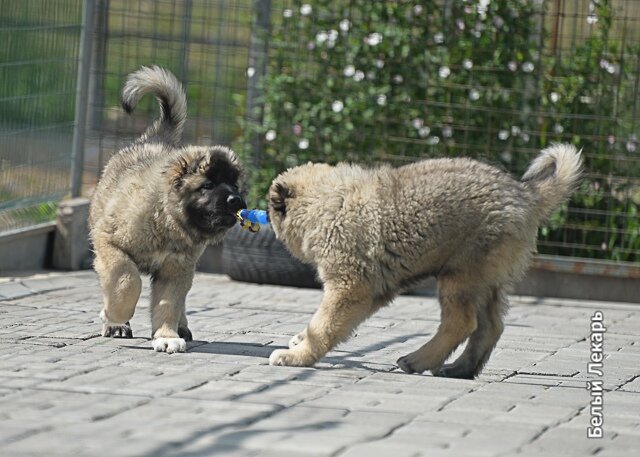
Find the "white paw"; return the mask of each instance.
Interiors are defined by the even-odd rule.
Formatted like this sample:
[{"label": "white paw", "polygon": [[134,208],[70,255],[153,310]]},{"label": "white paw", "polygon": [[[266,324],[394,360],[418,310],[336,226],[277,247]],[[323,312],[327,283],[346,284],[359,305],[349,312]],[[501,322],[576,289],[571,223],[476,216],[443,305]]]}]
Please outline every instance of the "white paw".
[{"label": "white paw", "polygon": [[156,352],[165,352],[169,353],[184,352],[186,351],[186,343],[184,339],[180,338],[163,338],[162,337],[153,339],[152,343],[153,347]]},{"label": "white paw", "polygon": [[298,345],[303,341],[305,337],[304,332],[301,332],[291,338],[288,344],[289,348],[291,349]]},{"label": "white paw", "polygon": [[272,352],[269,359],[269,364],[279,366],[296,366],[303,367],[312,366],[315,362],[315,358],[305,351],[299,350],[278,349]]}]

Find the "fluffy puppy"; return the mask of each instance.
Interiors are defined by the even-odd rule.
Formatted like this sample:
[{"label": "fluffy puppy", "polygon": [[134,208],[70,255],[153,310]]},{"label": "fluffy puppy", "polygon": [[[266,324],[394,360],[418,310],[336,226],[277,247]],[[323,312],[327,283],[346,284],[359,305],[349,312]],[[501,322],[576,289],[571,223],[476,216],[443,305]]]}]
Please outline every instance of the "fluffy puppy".
[{"label": "fluffy puppy", "polygon": [[[397,364],[408,373],[430,370],[436,375],[459,378],[473,378],[483,369],[503,330],[503,316],[507,309],[507,292],[512,284],[523,276],[536,245],[537,230],[541,222],[569,196],[581,173],[581,155],[573,146],[558,144],[542,151],[519,181],[491,166],[464,158],[426,160],[394,169],[387,167],[369,169],[347,164],[332,166],[311,163],[288,170],[274,180],[268,194],[270,219],[276,235],[299,260],[315,265],[324,287],[323,300],[305,330],[291,339],[288,350],[275,350],[270,357],[271,365],[311,366],[339,343],[345,341],[358,325],[408,287],[429,276],[436,276],[442,321],[434,337],[417,350],[399,359]],[[462,355],[452,364],[443,365],[455,348],[468,339],[468,343]]]},{"label": "fluffy puppy", "polygon": [[141,292],[141,274],[149,274],[151,278],[151,310],[153,346],[156,351],[183,352],[192,338],[185,313],[185,298],[192,284],[196,262],[208,244],[220,242],[226,231],[236,223],[234,212],[246,206],[240,189],[243,173],[233,150],[222,147],[179,146],[187,111],[185,94],[179,81],[167,70],[155,66],[143,67],[129,76],[122,91],[122,105],[129,114],[144,94],[155,94],[160,104],[160,116],[134,143],[115,154],[108,163],[92,198],[89,221],[95,256],[95,269],[99,276],[104,299],[102,336],[133,337],[129,323]]}]

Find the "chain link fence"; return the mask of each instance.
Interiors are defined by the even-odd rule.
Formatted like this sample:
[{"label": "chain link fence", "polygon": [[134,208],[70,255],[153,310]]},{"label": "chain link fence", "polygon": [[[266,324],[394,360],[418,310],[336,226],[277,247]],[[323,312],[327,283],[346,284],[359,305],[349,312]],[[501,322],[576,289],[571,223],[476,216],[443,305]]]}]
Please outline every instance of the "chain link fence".
[{"label": "chain link fence", "polygon": [[[84,162],[80,177],[84,194],[89,195],[110,155],[137,137],[158,113],[155,100],[144,100],[132,117],[122,113],[118,95],[126,75],[141,65],[157,64],[171,69],[186,86],[189,111],[185,142],[233,145],[241,154],[251,175],[252,204],[262,205],[265,188],[277,172],[307,160],[407,163],[424,157],[469,156],[485,160],[519,175],[539,149],[554,141],[572,142],[584,148],[587,168],[585,181],[574,197],[541,231],[539,249],[543,254],[637,262],[640,254],[640,159],[637,139],[640,97],[640,1],[514,0],[423,0],[417,1],[313,0],[95,0],[88,88]],[[57,200],[70,192],[74,113],[84,0],[45,2],[4,0],[0,14],[0,232],[52,218]]]}]

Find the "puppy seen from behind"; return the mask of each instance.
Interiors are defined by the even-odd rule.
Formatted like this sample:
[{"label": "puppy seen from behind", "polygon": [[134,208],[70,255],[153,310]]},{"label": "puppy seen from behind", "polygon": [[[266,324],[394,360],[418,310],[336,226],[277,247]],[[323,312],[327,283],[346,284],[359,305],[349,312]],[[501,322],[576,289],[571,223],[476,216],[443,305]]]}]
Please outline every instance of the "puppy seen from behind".
[{"label": "puppy seen from behind", "polygon": [[[429,276],[436,276],[441,314],[439,328],[429,342],[396,361],[401,369],[409,373],[430,371],[437,375],[458,378],[473,378],[481,372],[503,331],[503,317],[508,308],[507,294],[511,286],[522,277],[535,250],[538,227],[556,209],[567,200],[578,182],[582,165],[581,154],[572,145],[556,144],[542,151],[519,181],[496,168],[470,159],[452,158],[425,160],[397,168],[385,166],[372,169],[346,164],[334,166],[310,163],[287,170],[274,180],[268,193],[270,219],[275,234],[297,258],[315,266],[324,289],[322,302],[305,329],[290,340],[289,349],[274,350],[270,358],[271,365],[311,366],[337,345],[350,337],[358,325],[392,300],[399,293]],[[458,359],[448,365],[444,363],[455,349],[466,340],[468,344]]]}]

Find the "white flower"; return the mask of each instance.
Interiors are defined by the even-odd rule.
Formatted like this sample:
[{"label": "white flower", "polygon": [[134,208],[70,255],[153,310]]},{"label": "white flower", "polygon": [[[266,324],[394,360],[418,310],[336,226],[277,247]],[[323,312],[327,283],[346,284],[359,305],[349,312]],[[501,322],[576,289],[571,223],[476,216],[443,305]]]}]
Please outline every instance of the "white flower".
[{"label": "white flower", "polygon": [[371,46],[375,46],[381,43],[383,38],[381,34],[377,32],[375,32],[370,34],[364,39],[365,43]]},{"label": "white flower", "polygon": [[419,127],[418,132],[419,136],[423,138],[427,137],[430,133],[430,128],[426,126],[424,126],[420,128]]},{"label": "white flower", "polygon": [[498,138],[503,141],[507,140],[509,137],[509,132],[506,130],[500,130],[498,133]]},{"label": "white flower", "polygon": [[549,99],[552,103],[556,103],[558,102],[560,98],[559,94],[555,92],[551,92],[549,95]]},{"label": "white flower", "polygon": [[331,29],[328,33],[328,37],[329,41],[336,41],[338,37],[338,31]]},{"label": "white flower", "polygon": [[253,67],[248,67],[246,71],[247,77],[250,78],[254,76],[255,72],[255,68]]},{"label": "white flower", "polygon": [[451,72],[448,66],[441,66],[438,73],[440,77],[444,79],[448,77],[449,76]]},{"label": "white flower", "polygon": [[430,145],[437,145],[440,141],[439,137],[437,136],[432,136],[427,139],[427,144]]},{"label": "white flower", "polygon": [[394,75],[393,79],[394,83],[399,84],[400,84],[404,81],[402,75],[398,74],[396,75]]},{"label": "white flower", "polygon": [[376,59],[374,62],[374,64],[378,69],[382,69],[384,66],[384,61],[380,59]]},{"label": "white flower", "polygon": [[332,103],[332,110],[336,113],[338,113],[342,111],[344,107],[344,103],[342,101],[338,100],[337,100]]},{"label": "white flower", "polygon": [[312,12],[312,6],[309,4],[303,4],[300,9],[300,13],[304,16],[307,16],[311,14]]},{"label": "white flower", "polygon": [[529,134],[526,133],[522,133],[520,137],[521,138],[523,142],[528,143],[530,139],[530,138]]},{"label": "white flower", "polygon": [[596,23],[598,22],[598,18],[597,15],[593,14],[589,14],[587,17],[587,23],[591,25]]},{"label": "white flower", "polygon": [[413,12],[416,16],[421,14],[423,10],[423,9],[422,5],[415,5],[413,8]]},{"label": "white flower", "polygon": [[463,67],[468,70],[471,70],[473,67],[473,62],[469,59],[465,59],[463,62]]},{"label": "white flower", "polygon": [[328,40],[328,36],[327,32],[323,31],[318,32],[318,33],[315,38],[318,43],[321,44]]},{"label": "white flower", "polygon": [[513,136],[517,136],[520,134],[521,130],[519,126],[515,125],[514,124],[511,128],[511,133]]},{"label": "white flower", "polygon": [[309,142],[308,140],[303,138],[298,143],[299,150],[300,149],[304,150],[307,149],[309,146]]},{"label": "white flower", "polygon": [[365,77],[365,75],[363,71],[357,70],[354,75],[353,78],[354,80],[358,82],[363,80]]},{"label": "white flower", "polygon": [[343,71],[344,76],[349,77],[353,76],[355,73],[355,67],[352,65],[347,65]]},{"label": "white flower", "polygon": [[348,19],[344,19],[340,21],[339,26],[340,30],[344,32],[348,32],[350,28],[351,24],[349,20]]},{"label": "white flower", "polygon": [[434,41],[436,44],[440,44],[444,42],[444,37],[443,33],[439,32],[434,35]]},{"label": "white flower", "polygon": [[469,99],[472,101],[477,101],[480,97],[480,92],[476,89],[471,89],[469,92]]},{"label": "white flower", "polygon": [[283,12],[283,17],[286,18],[291,18],[293,14],[292,10],[290,9],[285,9]]},{"label": "white flower", "polygon": [[516,62],[514,61],[510,61],[507,66],[510,71],[514,72],[516,71],[518,67]]},{"label": "white flower", "polygon": [[442,128],[442,135],[444,138],[448,138],[452,137],[453,133],[452,127],[449,125],[444,125]]},{"label": "white flower", "polygon": [[276,136],[277,136],[275,131],[273,130],[268,130],[265,135],[265,139],[270,142],[274,140],[275,140]]},{"label": "white flower", "polygon": [[386,105],[386,95],[382,94],[381,94],[377,97],[376,101],[379,106],[383,106]]},{"label": "white flower", "polygon": [[560,134],[564,132],[564,127],[560,124],[555,124],[553,128],[555,134]]},{"label": "white flower", "polygon": [[423,125],[424,122],[423,119],[418,118],[414,118],[412,121],[412,126],[416,129],[420,129]]},{"label": "white flower", "polygon": [[525,73],[529,73],[533,71],[534,69],[534,64],[531,62],[524,62],[522,66],[522,69]]}]

